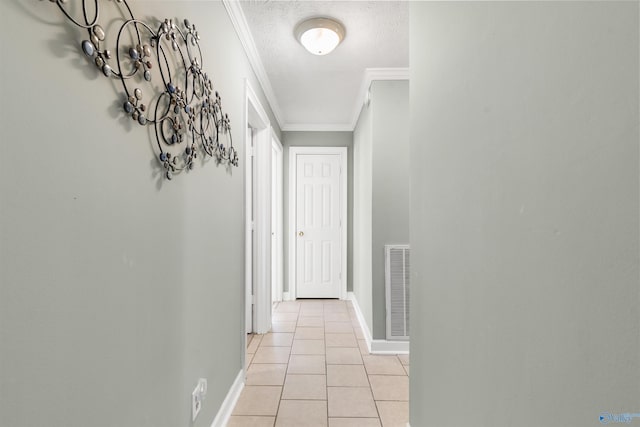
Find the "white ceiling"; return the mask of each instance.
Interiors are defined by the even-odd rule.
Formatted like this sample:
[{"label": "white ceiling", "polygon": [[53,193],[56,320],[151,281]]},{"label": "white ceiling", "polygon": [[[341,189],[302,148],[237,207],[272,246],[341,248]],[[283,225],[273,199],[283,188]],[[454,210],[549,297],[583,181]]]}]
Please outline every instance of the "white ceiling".
[{"label": "white ceiling", "polygon": [[[406,68],[409,64],[409,6],[407,1],[242,1],[239,13],[243,14],[251,37],[243,41],[246,49],[248,44],[254,44],[256,54],[252,63],[263,84],[283,130],[352,130],[360,108],[366,79],[365,70],[372,68]],[[309,53],[296,41],[293,34],[296,25],[301,21],[313,16],[328,16],[341,21],[346,29],[346,37],[333,53],[323,56],[316,56]]]}]

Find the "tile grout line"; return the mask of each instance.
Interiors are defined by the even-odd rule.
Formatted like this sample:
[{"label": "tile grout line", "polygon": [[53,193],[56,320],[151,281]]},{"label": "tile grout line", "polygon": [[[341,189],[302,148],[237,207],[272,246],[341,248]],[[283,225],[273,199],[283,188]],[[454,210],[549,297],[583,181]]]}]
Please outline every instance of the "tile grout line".
[{"label": "tile grout line", "polygon": [[325,363],[325,371],[326,377],[325,388],[325,392],[327,399],[327,409],[326,413],[327,417],[327,427],[329,424],[329,399],[328,392],[329,388],[328,383],[328,373],[327,350],[326,324],[325,315],[325,306],[323,303],[323,321],[324,335],[324,339],[325,347],[324,345]]},{"label": "tile grout line", "polygon": [[[382,420],[378,406],[373,393],[373,389],[371,385],[369,374],[366,364],[363,357],[363,365],[369,387],[376,411],[377,417],[380,424],[382,427]],[[352,328],[353,326],[355,330],[355,325],[354,327],[352,323]]]},{"label": "tile grout line", "polygon": [[294,335],[290,349],[285,370],[285,374],[279,398],[273,425],[275,426],[277,422],[283,395],[287,377],[288,375],[288,368],[292,354],[291,353],[293,346],[293,341],[295,338],[295,331],[297,328],[297,324],[299,317],[299,308],[298,310],[298,316],[296,316],[294,331]]}]

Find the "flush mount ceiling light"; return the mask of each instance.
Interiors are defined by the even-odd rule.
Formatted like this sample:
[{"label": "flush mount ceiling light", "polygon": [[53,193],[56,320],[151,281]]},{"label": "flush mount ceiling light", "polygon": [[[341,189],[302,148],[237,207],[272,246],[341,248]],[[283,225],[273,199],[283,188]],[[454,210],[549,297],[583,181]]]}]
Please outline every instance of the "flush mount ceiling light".
[{"label": "flush mount ceiling light", "polygon": [[333,19],[324,17],[316,17],[304,21],[298,24],[295,30],[296,39],[311,53],[315,55],[326,55],[335,49],[345,36],[345,29],[342,24]]}]

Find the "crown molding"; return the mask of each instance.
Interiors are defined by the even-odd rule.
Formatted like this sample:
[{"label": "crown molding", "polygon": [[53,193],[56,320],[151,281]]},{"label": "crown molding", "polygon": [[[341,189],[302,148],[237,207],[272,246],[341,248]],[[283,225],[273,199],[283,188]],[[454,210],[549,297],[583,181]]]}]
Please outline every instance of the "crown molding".
[{"label": "crown molding", "polygon": [[221,0],[228,14],[232,24],[236,32],[245,51],[246,55],[272,111],[279,126],[282,129],[284,125],[282,112],[263,64],[258,53],[256,46],[240,4],[239,0]]},{"label": "crown molding", "polygon": [[343,124],[284,124],[281,130],[290,132],[297,131],[303,131],[310,132],[308,131],[327,132],[350,132],[354,129],[352,125],[348,123]]},{"label": "crown molding", "polygon": [[367,93],[372,82],[378,80],[409,80],[409,68],[367,68],[364,72],[363,80],[355,103],[351,124],[351,130],[355,130],[363,105],[367,99]]}]

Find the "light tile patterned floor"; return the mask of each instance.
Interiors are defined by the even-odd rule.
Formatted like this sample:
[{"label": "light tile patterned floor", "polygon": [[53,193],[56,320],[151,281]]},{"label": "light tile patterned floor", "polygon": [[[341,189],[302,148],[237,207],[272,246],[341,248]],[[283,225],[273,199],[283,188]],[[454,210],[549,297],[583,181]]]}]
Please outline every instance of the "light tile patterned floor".
[{"label": "light tile patterned floor", "polygon": [[407,355],[385,356],[369,355],[351,302],[334,300],[300,300],[293,302],[279,303],[274,312],[272,332],[264,335],[253,335],[247,347],[247,375],[246,384],[227,427],[405,427],[408,421],[409,395],[409,359]]}]

